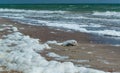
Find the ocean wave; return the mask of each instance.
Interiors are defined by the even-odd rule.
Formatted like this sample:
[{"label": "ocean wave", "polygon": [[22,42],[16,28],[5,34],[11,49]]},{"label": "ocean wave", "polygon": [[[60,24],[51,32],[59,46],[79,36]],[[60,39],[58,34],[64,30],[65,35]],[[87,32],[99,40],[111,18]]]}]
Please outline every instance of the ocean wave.
[{"label": "ocean wave", "polygon": [[[113,18],[110,16],[113,16],[120,17],[120,12],[106,11],[108,12],[93,12],[93,14],[89,13],[74,13],[66,11],[62,11],[56,10],[53,11],[49,10],[33,10],[17,9],[5,9],[1,8],[0,11],[0,16],[3,17],[12,19],[19,22],[31,25],[40,26],[47,26],[61,28],[77,31],[89,33],[93,33],[101,35],[117,37],[120,37],[120,30],[119,26],[120,28],[119,22],[120,24],[120,18]],[[109,15],[110,17],[108,17]]]},{"label": "ocean wave", "polygon": [[104,12],[93,12],[93,15],[104,16],[113,16],[120,17],[120,12],[111,11],[108,11]]},{"label": "ocean wave", "polygon": [[120,37],[120,31],[112,30],[100,30],[98,31],[87,31],[90,33],[95,33],[101,35],[112,37]]},{"label": "ocean wave", "polygon": [[103,21],[116,22],[120,22],[120,19],[114,19],[110,18],[112,19],[108,18],[110,19],[106,18],[99,18],[95,17],[97,18],[93,17],[88,17],[82,16],[78,16],[76,17],[64,17],[62,18],[69,19],[80,19],[93,20],[98,20]]},{"label": "ocean wave", "polygon": [[[94,24],[88,25],[84,25],[72,24],[58,23],[49,23],[49,22],[45,25],[47,26],[58,27],[62,28],[69,29],[77,31],[89,33],[93,33],[106,36],[115,37],[120,37],[120,31],[112,30],[106,30],[108,29],[101,30],[97,30],[91,31],[93,30],[88,30],[84,27],[93,27],[93,28],[97,27],[101,27],[101,28],[105,26],[95,25]],[[74,28],[73,29],[73,27],[74,27]]]},{"label": "ocean wave", "polygon": [[28,12],[26,13],[61,13],[61,14],[66,12],[67,11],[56,10],[58,11],[53,10],[55,11],[47,10],[31,10],[19,9],[10,9],[4,8],[6,9],[0,8],[0,12],[13,12],[24,13]]}]

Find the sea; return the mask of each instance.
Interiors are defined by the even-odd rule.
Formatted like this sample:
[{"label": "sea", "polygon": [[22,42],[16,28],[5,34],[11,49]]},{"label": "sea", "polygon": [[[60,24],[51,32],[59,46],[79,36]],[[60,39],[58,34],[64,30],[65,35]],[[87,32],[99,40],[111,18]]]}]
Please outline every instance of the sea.
[{"label": "sea", "polygon": [[2,4],[4,5],[0,5],[0,17],[11,19],[14,21],[21,22],[19,23],[24,23],[28,25],[41,26],[46,26],[54,28],[58,28],[62,30],[75,31],[86,33],[93,35],[92,39],[93,39],[98,42],[97,43],[117,45],[120,45],[120,4]]}]

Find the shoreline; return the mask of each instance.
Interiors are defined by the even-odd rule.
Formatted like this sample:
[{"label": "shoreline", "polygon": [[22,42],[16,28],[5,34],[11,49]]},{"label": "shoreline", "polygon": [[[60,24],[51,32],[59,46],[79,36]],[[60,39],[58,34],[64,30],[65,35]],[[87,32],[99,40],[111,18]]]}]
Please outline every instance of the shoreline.
[{"label": "shoreline", "polygon": [[[104,44],[99,44],[92,42],[93,41],[89,38],[91,37],[89,34],[77,32],[67,32],[60,30],[53,29],[43,26],[37,27],[39,26],[26,25],[16,22],[12,21],[8,19],[0,18],[0,24],[11,24],[19,29],[21,33],[26,34],[24,35],[28,35],[33,38],[37,38],[41,40],[42,44],[43,43],[49,40],[55,40],[60,42],[73,39],[78,41],[79,45],[80,46],[70,47],[66,47],[54,45],[50,45],[52,46],[52,49],[51,50],[47,50],[43,51],[42,55],[46,56],[45,52],[54,52],[60,55],[65,55],[66,57],[66,55],[70,57],[70,59],[79,60],[79,59],[86,60],[86,59],[90,61],[87,63],[82,63],[74,62],[75,65],[80,64],[84,66],[86,65],[90,65],[90,68],[101,69],[99,70],[110,71],[119,71],[120,73],[120,61],[119,63],[120,59],[120,53],[119,55],[120,50],[119,49],[120,47],[117,47]],[[44,57],[48,60],[56,60],[49,57]],[[6,34],[6,32],[2,32],[4,33],[0,33],[0,37],[1,39],[1,35]],[[110,64],[105,64],[105,62],[110,62]],[[65,62],[71,60],[67,59],[69,60],[65,60]]]},{"label": "shoreline", "polygon": [[89,34],[75,31],[71,32],[73,31],[66,31],[59,29],[55,28],[57,29],[53,29],[53,27],[51,28],[52,27],[42,26],[36,26],[32,25],[24,24],[10,20],[11,19],[7,19],[1,18],[0,21],[0,23],[5,24],[11,24],[15,26],[15,27],[19,27],[18,30],[19,28],[20,32],[25,33],[23,34],[28,35],[34,38],[37,38],[41,40],[41,42],[45,42],[49,40],[54,40],[62,42],[62,41],[69,40],[73,39],[78,41],[80,43],[92,43],[92,41],[89,37],[91,36]]},{"label": "shoreline", "polygon": [[[80,43],[86,43],[97,44],[112,45],[114,46],[119,45],[119,40],[116,39],[103,36],[102,36],[95,34],[88,33],[71,30],[69,30],[62,28],[63,29],[59,28],[46,26],[38,26],[30,25],[25,23],[21,23],[16,21],[14,21],[10,19],[5,18],[1,18],[2,22],[1,20],[2,23],[7,22],[12,24],[17,27],[20,27],[19,31],[25,34],[25,35],[29,35],[34,38],[38,38],[41,39],[41,42],[46,42],[48,40],[54,40],[62,42],[62,41],[69,40],[73,39],[78,41]],[[25,28],[28,28],[26,29],[25,30],[24,32],[24,27]],[[43,35],[38,35],[40,34],[45,34]],[[49,37],[46,36],[50,35],[49,36]],[[22,25],[19,25],[20,24]],[[34,30],[31,30],[32,29]]]}]

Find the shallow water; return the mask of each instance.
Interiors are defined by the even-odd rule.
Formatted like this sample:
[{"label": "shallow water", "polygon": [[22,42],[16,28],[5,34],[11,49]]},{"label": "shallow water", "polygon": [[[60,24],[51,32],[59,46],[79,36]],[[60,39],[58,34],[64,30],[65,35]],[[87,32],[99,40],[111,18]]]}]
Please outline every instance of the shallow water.
[{"label": "shallow water", "polygon": [[[98,36],[96,37],[101,37],[103,44],[106,40],[107,44],[111,44],[120,45],[120,9],[120,5],[6,5],[2,5],[0,9],[0,17],[2,17],[9,18],[22,23],[26,23],[30,25],[43,26],[48,26],[52,27],[63,28],[71,30],[79,31],[81,32],[90,33],[96,35]],[[97,40],[100,38],[94,38]],[[33,8],[30,8],[31,7]]]}]

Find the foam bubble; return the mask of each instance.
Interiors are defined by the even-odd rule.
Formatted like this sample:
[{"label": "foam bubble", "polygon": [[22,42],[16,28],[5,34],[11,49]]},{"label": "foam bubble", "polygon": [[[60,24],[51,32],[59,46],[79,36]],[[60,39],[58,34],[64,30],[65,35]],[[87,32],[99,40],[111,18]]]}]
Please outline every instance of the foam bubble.
[{"label": "foam bubble", "polygon": [[82,67],[78,67],[74,66],[74,64],[70,62],[65,62],[61,63],[56,61],[48,61],[38,53],[37,52],[44,50],[46,47],[46,45],[39,43],[39,40],[37,39],[31,38],[28,36],[26,36],[19,32],[14,32],[14,33],[7,35],[6,35],[4,39],[0,39],[0,65],[3,66],[7,66],[5,67],[9,70],[16,70],[21,72],[22,71],[24,73],[89,73],[87,72],[92,73],[106,73],[103,71],[101,71],[93,69]]}]

